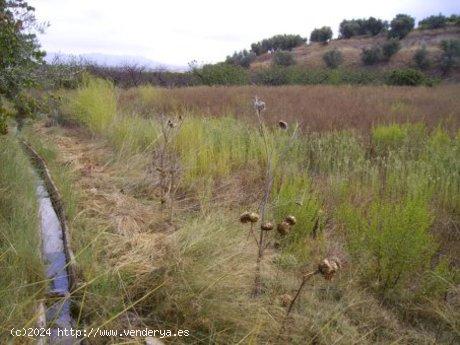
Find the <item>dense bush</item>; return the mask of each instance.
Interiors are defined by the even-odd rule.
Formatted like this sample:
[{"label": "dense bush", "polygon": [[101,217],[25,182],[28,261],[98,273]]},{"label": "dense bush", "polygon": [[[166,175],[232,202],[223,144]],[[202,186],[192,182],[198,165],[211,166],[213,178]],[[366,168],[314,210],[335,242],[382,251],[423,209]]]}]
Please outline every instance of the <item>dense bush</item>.
[{"label": "dense bush", "polygon": [[394,70],[389,74],[388,79],[388,84],[393,85],[400,85],[415,86],[423,84],[425,81],[425,75],[420,71],[409,68],[405,69]]},{"label": "dense bush", "polygon": [[198,76],[202,84],[207,85],[240,85],[248,83],[249,77],[247,70],[245,68],[226,63],[218,63],[216,64],[208,64],[194,70],[194,74]]},{"label": "dense bush", "polygon": [[447,18],[447,24],[451,25],[460,26],[460,15],[454,15],[454,14]]},{"label": "dense bush", "polygon": [[370,35],[374,36],[384,31],[388,28],[388,23],[379,19],[372,17],[367,18],[369,19],[360,19],[344,20],[340,23],[339,30],[339,38],[350,38],[354,36],[361,35]]},{"label": "dense bush", "polygon": [[429,68],[431,63],[428,57],[428,53],[427,49],[425,45],[422,46],[422,47],[417,50],[414,54],[413,59],[417,67],[423,70],[425,70]]},{"label": "dense bush", "polygon": [[331,39],[333,34],[331,28],[327,26],[318,29],[314,29],[311,33],[310,37],[310,41],[315,42],[323,42],[323,43],[327,42]]},{"label": "dense bush", "polygon": [[276,51],[273,57],[273,64],[277,66],[285,66],[285,67],[293,65],[296,63],[294,56],[291,52],[287,51]]},{"label": "dense bush", "polygon": [[382,49],[378,46],[373,46],[369,48],[363,48],[361,55],[361,59],[364,64],[367,65],[372,65],[378,63],[382,58]]},{"label": "dense bush", "polygon": [[252,62],[253,62],[256,57],[256,53],[248,51],[246,49],[239,52],[235,52],[232,56],[227,56],[226,60],[225,62],[238,66],[245,67],[243,68],[248,68]]},{"label": "dense bush", "polygon": [[268,85],[275,86],[289,84],[289,76],[288,69],[284,67],[277,66],[273,66],[269,68],[261,68],[255,71],[252,77],[252,81],[257,84],[262,85]]},{"label": "dense bush", "polygon": [[437,15],[433,15],[426,18],[420,21],[419,20],[418,26],[422,29],[435,29],[445,27],[447,24],[447,17],[441,14]]},{"label": "dense bush", "polygon": [[441,48],[443,51],[441,58],[440,66],[444,74],[448,74],[453,68],[457,67],[459,63],[460,53],[460,40],[450,39],[452,40],[443,40],[441,43]]},{"label": "dense bush", "polygon": [[333,49],[328,51],[323,55],[323,59],[328,68],[337,68],[343,61],[343,57],[341,52],[337,49]]},{"label": "dense bush", "polygon": [[388,40],[382,45],[382,52],[384,59],[388,60],[395,54],[400,50],[401,45],[399,40],[394,38],[392,38]]},{"label": "dense bush", "polygon": [[259,42],[251,44],[251,51],[257,55],[265,54],[268,50],[274,49],[272,50],[290,50],[305,43],[306,39],[303,38],[299,35],[289,35],[283,34],[285,35],[277,35],[267,39],[265,39]]},{"label": "dense bush", "polygon": [[415,19],[412,17],[408,15],[404,14],[398,14],[391,22],[390,24],[389,37],[393,38],[397,38],[401,39],[405,37],[414,27],[415,23]]},{"label": "dense bush", "polygon": [[436,248],[435,242],[429,231],[433,219],[429,213],[427,204],[425,200],[413,200],[408,198],[398,203],[382,201],[377,201],[372,204],[367,212],[362,212],[346,206],[340,211],[341,217],[345,222],[349,236],[349,249],[354,259],[367,282],[383,293],[404,286],[419,269],[423,270],[427,268]]}]

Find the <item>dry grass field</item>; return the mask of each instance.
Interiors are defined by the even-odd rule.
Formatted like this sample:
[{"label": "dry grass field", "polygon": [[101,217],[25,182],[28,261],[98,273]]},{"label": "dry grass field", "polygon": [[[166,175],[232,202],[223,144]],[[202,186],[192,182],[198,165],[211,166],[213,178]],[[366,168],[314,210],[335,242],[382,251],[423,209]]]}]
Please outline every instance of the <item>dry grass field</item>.
[{"label": "dry grass field", "polygon": [[297,86],[265,87],[248,86],[238,87],[201,87],[166,89],[156,89],[147,87],[122,91],[118,99],[120,108],[129,112],[141,113],[146,116],[161,112],[172,114],[183,112],[206,116],[231,116],[251,122],[255,121],[251,100],[256,94],[268,104],[265,116],[270,124],[276,124],[280,119],[291,123],[298,122],[306,131],[318,131],[354,129],[368,134],[371,127],[378,124],[422,122],[431,128],[441,124],[446,128],[454,131],[460,126],[460,85],[445,85],[435,88],[421,87],[415,88],[411,87],[371,86],[356,87],[346,86]]},{"label": "dry grass field", "polygon": [[[73,297],[78,327],[177,329],[190,329],[190,337],[170,337],[162,340],[168,344],[449,344],[459,342],[459,272],[460,150],[458,85],[429,88],[353,87],[253,87],[162,89],[148,87],[120,90],[104,80],[90,79],[76,90],[59,91],[60,111],[26,129],[25,136],[47,160],[66,203],[72,241],[79,268],[80,285]],[[264,256],[251,234],[251,226],[238,220],[244,211],[256,212],[276,226],[289,214],[297,219],[287,234],[273,230],[266,235]],[[306,272],[315,272],[321,259],[337,257],[342,265],[331,281],[318,274],[308,280],[286,320],[287,309]],[[267,103],[259,123],[251,100],[256,94]],[[90,344],[120,343],[127,340],[116,337],[91,339]],[[275,125],[281,119],[289,122],[286,131]],[[143,344],[143,338],[132,338],[131,344]],[[253,296],[257,279],[261,292]],[[260,221],[252,230],[259,234]]]}]

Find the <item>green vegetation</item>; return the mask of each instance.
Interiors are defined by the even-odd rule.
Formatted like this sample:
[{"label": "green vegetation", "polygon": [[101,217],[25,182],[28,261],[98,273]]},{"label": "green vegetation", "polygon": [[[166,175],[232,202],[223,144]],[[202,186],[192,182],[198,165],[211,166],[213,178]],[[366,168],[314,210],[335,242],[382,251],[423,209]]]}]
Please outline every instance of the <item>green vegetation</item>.
[{"label": "green vegetation", "polygon": [[286,67],[288,66],[295,65],[296,62],[294,56],[291,52],[287,51],[277,51],[274,53],[273,60],[273,64],[276,66],[282,66]]},{"label": "green vegetation", "polygon": [[210,64],[204,65],[203,67],[194,69],[193,72],[199,79],[203,85],[241,85],[245,84],[249,82],[248,75],[246,69],[240,66],[226,63],[219,63],[214,65]]},{"label": "green vegetation", "polygon": [[399,14],[395,16],[395,17],[390,23],[390,28],[388,34],[389,38],[396,38],[401,39],[405,37],[412,30],[413,30],[415,23],[415,19],[412,17],[408,15],[404,14]]},{"label": "green vegetation", "polygon": [[323,26],[325,27],[315,29],[311,32],[310,39],[311,42],[318,42],[325,43],[329,41],[332,37],[333,33],[331,28],[327,26]]},{"label": "green vegetation", "polygon": [[459,65],[460,55],[460,40],[456,40],[452,39],[453,40],[445,40],[441,42],[441,49],[444,51],[441,57],[441,61],[440,66],[442,70],[447,75],[451,70]]},{"label": "green vegetation", "polygon": [[388,40],[382,45],[382,50],[383,58],[388,61],[390,58],[400,50],[401,44],[399,40],[397,39],[392,38]]},{"label": "green vegetation", "polygon": [[418,49],[417,50],[414,54],[413,59],[417,67],[422,70],[425,70],[429,68],[431,64],[431,62],[428,56],[429,55],[425,44],[424,46],[423,44],[422,48]]},{"label": "green vegetation", "polygon": [[380,46],[373,46],[369,48],[363,48],[362,51],[361,55],[361,59],[364,65],[373,65],[381,61],[382,59],[382,50]]},{"label": "green vegetation", "polygon": [[339,30],[339,38],[347,39],[354,36],[363,35],[369,35],[374,36],[388,29],[388,23],[380,19],[377,19],[373,17],[369,17],[368,19],[360,19],[344,20],[340,23]]},{"label": "green vegetation", "polygon": [[340,66],[338,65],[341,65],[343,61],[343,57],[341,52],[337,49],[333,49],[328,51],[323,55],[323,60],[328,68],[336,68]]},{"label": "green vegetation", "polygon": [[419,20],[418,27],[421,29],[435,29],[442,28],[446,26],[448,22],[448,18],[443,15],[441,13],[437,15],[432,15],[420,21]]},{"label": "green vegetation", "polygon": [[[44,54],[40,49],[36,36],[36,23],[34,15],[34,8],[23,0],[0,0],[0,16],[1,20],[0,33],[0,110],[3,106],[4,98],[10,101],[15,105],[21,105],[22,103],[18,96],[24,88],[32,86],[35,80],[34,73],[37,67],[42,61]],[[0,126],[2,129],[0,135],[6,133],[6,115],[4,111],[0,111]],[[24,115],[23,109],[19,109],[20,117]]]},{"label": "green vegetation", "polygon": [[285,35],[276,35],[270,38],[261,41],[256,43],[251,44],[251,51],[257,55],[257,56],[265,53],[271,50],[290,50],[305,43],[306,40],[299,35],[289,35],[283,34]]},{"label": "green vegetation", "polygon": [[389,74],[388,79],[388,83],[391,85],[400,85],[415,86],[423,84],[426,80],[426,79],[423,73],[417,70],[408,68],[409,69],[394,70]]},{"label": "green vegetation", "polygon": [[224,62],[228,63],[246,68],[249,68],[250,64],[253,62],[256,57],[256,53],[245,50],[243,50],[239,52],[235,52],[232,56],[227,56],[226,61]]},{"label": "green vegetation", "polygon": [[[30,163],[23,153],[20,146],[15,138],[3,135],[0,140],[0,264],[2,275],[0,283],[0,328],[5,331],[15,327],[35,327],[37,320],[36,308],[39,300],[43,297],[45,285],[44,272],[40,256],[40,248],[38,210],[36,195],[35,177],[32,172]],[[0,339],[1,343],[7,343],[6,334],[1,334]]]}]

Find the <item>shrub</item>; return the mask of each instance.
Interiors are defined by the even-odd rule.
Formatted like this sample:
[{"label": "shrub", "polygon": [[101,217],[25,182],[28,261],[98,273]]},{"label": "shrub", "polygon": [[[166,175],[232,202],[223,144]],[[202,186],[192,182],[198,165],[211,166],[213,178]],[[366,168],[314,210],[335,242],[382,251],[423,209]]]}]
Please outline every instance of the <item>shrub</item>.
[{"label": "shrub", "polygon": [[294,56],[291,52],[287,51],[276,51],[273,57],[273,64],[276,66],[290,66],[295,64],[296,62]]},{"label": "shrub", "polygon": [[337,49],[327,51],[323,56],[323,59],[328,68],[337,68],[343,61],[343,57],[341,52]]},{"label": "shrub", "polygon": [[383,57],[387,60],[388,60],[395,54],[400,50],[401,45],[399,40],[394,38],[392,38],[388,40],[382,45],[382,51]]},{"label": "shrub", "polygon": [[273,66],[269,68],[262,68],[257,70],[253,75],[252,79],[254,83],[264,85],[272,85],[272,86],[288,84],[289,81],[287,68],[278,66]]},{"label": "shrub", "polygon": [[305,43],[306,39],[303,38],[299,35],[289,35],[283,34],[285,35],[276,35],[270,38],[261,41],[256,43],[251,44],[251,52],[255,53],[256,55],[260,55],[267,52],[267,51],[272,49],[275,50],[290,50]]},{"label": "shrub", "polygon": [[460,40],[449,39],[451,40],[443,40],[441,43],[441,49],[444,51],[441,57],[441,61],[440,66],[442,71],[447,75],[454,67],[458,66],[458,62],[460,55]]},{"label": "shrub", "polygon": [[415,86],[423,84],[425,80],[425,75],[420,71],[409,68],[405,69],[392,70],[388,77],[388,83],[391,85],[398,85]]},{"label": "shrub", "polygon": [[371,205],[367,214],[346,206],[340,211],[341,217],[345,222],[349,236],[349,249],[355,261],[359,263],[359,267],[369,284],[378,288],[382,293],[401,286],[418,272],[416,270],[425,269],[429,264],[436,247],[435,242],[429,232],[432,221],[426,202],[422,200],[413,200],[408,198],[398,203],[387,201],[376,201]]},{"label": "shrub", "polygon": [[371,46],[373,47],[363,49],[361,54],[361,58],[362,62],[366,65],[372,65],[378,63],[382,58],[382,49],[378,46]]},{"label": "shrub", "polygon": [[387,29],[388,25],[387,21],[382,21],[381,19],[377,19],[373,17],[369,17],[368,19],[362,19],[344,20],[340,23],[339,30],[339,38],[350,38],[357,35],[370,35],[374,36]]},{"label": "shrub", "polygon": [[332,33],[333,35],[331,28],[327,26],[318,29],[314,29],[311,33],[310,37],[310,41],[315,42],[322,42],[324,43],[328,41],[332,38]]},{"label": "shrub", "polygon": [[454,14],[447,18],[447,24],[451,25],[460,26],[460,16],[458,15],[454,15]]},{"label": "shrub", "polygon": [[393,38],[397,38],[401,39],[405,37],[414,27],[415,23],[415,19],[412,17],[408,15],[404,14],[399,14],[391,21],[390,26],[389,37]]},{"label": "shrub", "polygon": [[414,54],[413,59],[418,68],[422,69],[420,70],[425,70],[429,68],[431,63],[428,57],[428,52],[425,45],[423,45],[422,48],[418,49]]},{"label": "shrub", "polygon": [[226,63],[232,64],[238,66],[245,67],[243,68],[248,68],[250,65],[254,60],[256,56],[255,52],[250,52],[246,50],[243,50],[239,52],[235,52],[232,56],[227,56],[226,61]]},{"label": "shrub", "polygon": [[116,92],[112,83],[103,79],[87,78],[84,82],[75,92],[70,94],[67,103],[68,111],[79,121],[88,127],[94,133],[102,134],[112,124],[116,114]]},{"label": "shrub", "polygon": [[194,72],[199,78],[204,85],[242,85],[247,83],[249,77],[247,71],[242,67],[226,63],[218,63],[216,64],[208,64],[199,69],[195,69]]},{"label": "shrub", "polygon": [[447,24],[447,18],[443,15],[441,13],[438,15],[433,15],[426,18],[420,21],[419,20],[418,26],[422,29],[435,29],[445,27]]},{"label": "shrub", "polygon": [[407,128],[404,127],[397,124],[390,125],[381,125],[376,127],[372,129],[372,142],[375,148],[377,154],[384,156],[391,150],[395,150],[401,147],[404,143],[408,135]]}]

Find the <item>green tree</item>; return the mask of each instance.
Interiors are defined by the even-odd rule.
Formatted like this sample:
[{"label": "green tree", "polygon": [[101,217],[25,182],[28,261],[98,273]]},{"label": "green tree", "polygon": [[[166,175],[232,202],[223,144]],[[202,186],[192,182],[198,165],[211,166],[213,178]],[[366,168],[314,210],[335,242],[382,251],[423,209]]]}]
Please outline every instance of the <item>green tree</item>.
[{"label": "green tree", "polygon": [[246,68],[249,68],[251,63],[255,60],[256,56],[255,52],[250,52],[245,49],[239,52],[235,52],[232,56],[227,56],[226,61],[228,63]]},{"label": "green tree", "polygon": [[310,37],[310,41],[315,42],[322,42],[324,43],[328,41],[332,38],[333,33],[331,28],[327,26],[318,29],[314,29],[311,34]]},{"label": "green tree", "polygon": [[1,22],[0,29],[0,92],[4,97],[13,98],[25,87],[31,85],[33,81],[32,72],[42,61],[44,53],[40,48],[35,32],[40,29],[34,17],[34,8],[28,5],[26,1],[22,0],[0,0],[0,18]]},{"label": "green tree", "polygon": [[17,104],[19,103],[15,100],[24,88],[34,84],[33,72],[37,66],[42,63],[44,52],[40,50],[40,46],[36,37],[36,33],[40,28],[34,16],[34,8],[23,0],[0,0],[0,124],[2,134],[6,132],[6,125],[5,112],[2,106],[2,98],[8,99]]},{"label": "green tree", "polygon": [[414,27],[415,23],[415,19],[412,17],[408,15],[404,14],[399,14],[391,21],[390,26],[389,37],[393,38],[397,38],[401,39],[405,37]]}]

